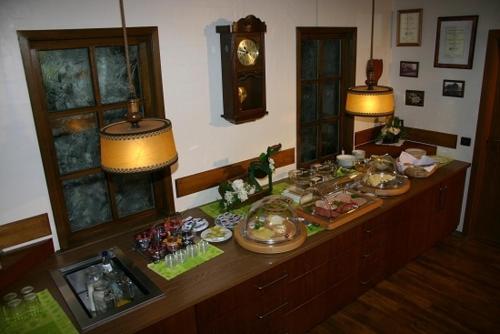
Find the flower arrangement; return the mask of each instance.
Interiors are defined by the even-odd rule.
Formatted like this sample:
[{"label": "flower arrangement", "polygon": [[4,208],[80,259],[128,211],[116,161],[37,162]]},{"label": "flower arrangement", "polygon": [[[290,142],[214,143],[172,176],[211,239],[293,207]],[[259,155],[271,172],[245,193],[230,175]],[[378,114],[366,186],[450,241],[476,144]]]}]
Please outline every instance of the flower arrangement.
[{"label": "flower arrangement", "polygon": [[381,140],[383,144],[384,143],[397,143],[402,136],[404,131],[404,121],[397,117],[390,117],[384,126],[381,130],[377,137],[377,140]]},{"label": "flower arrangement", "polygon": [[249,196],[255,194],[259,190],[260,186],[257,184],[251,184],[240,179],[235,179],[237,180],[223,182],[219,187],[219,192],[223,198],[221,202],[223,208],[227,210],[227,209],[231,209],[248,200]]},{"label": "flower arrangement", "polygon": [[222,198],[221,201],[221,205],[223,209],[228,210],[235,208],[247,201],[254,195],[260,192],[263,193],[263,190],[256,178],[268,177],[268,187],[266,193],[271,193],[272,189],[272,175],[275,170],[275,162],[270,156],[281,149],[281,144],[272,146],[268,147],[265,153],[261,153],[258,159],[250,163],[247,177],[226,181],[222,182],[219,186],[218,191]]}]

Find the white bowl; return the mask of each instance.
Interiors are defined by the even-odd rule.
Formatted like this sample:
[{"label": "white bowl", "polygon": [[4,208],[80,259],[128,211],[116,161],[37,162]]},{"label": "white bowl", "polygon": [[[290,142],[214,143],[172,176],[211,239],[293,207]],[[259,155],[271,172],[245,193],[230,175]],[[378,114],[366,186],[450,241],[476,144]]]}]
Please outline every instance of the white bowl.
[{"label": "white bowl", "polygon": [[341,155],[337,155],[337,161],[339,165],[345,168],[350,168],[354,166],[356,161],[356,157],[354,155],[342,154]]}]

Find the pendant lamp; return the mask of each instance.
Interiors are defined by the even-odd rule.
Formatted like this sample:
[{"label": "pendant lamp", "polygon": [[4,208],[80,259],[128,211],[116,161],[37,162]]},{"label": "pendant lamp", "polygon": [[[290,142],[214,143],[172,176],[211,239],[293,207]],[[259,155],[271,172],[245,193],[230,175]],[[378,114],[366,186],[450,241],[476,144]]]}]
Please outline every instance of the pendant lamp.
[{"label": "pendant lamp", "polygon": [[348,89],[346,101],[346,112],[351,115],[369,117],[388,116],[394,114],[394,96],[392,87],[378,85],[378,80],[382,71],[382,60],[377,60],[373,59],[373,35],[375,0],[372,1],[371,43],[370,46],[370,59],[368,60],[366,73],[367,75],[366,85],[352,87]]},{"label": "pendant lamp", "polygon": [[177,161],[177,154],[174,141],[171,122],[167,119],[155,118],[143,118],[139,110],[140,102],[137,96],[132,80],[128,47],[128,43],[124,11],[123,0],[120,0],[120,9],[123,33],[128,82],[130,96],[127,105],[128,110],[125,121],[118,122],[107,125],[100,130],[101,167],[104,171],[115,173],[132,173],[153,171],[170,165]]}]

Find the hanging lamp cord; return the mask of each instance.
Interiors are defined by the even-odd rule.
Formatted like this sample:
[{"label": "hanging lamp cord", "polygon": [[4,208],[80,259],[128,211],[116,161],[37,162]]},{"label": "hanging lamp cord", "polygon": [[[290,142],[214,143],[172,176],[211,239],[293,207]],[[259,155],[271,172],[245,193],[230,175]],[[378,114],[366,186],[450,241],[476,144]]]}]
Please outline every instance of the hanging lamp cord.
[{"label": "hanging lamp cord", "polygon": [[123,0],[120,0],[120,8],[122,27],[124,43],[124,47],[126,64],[127,71],[128,85],[129,90],[130,98],[135,99],[137,98],[135,87],[133,84],[132,79],[131,69],[130,62],[128,44],[128,42],[126,24],[124,10]]}]

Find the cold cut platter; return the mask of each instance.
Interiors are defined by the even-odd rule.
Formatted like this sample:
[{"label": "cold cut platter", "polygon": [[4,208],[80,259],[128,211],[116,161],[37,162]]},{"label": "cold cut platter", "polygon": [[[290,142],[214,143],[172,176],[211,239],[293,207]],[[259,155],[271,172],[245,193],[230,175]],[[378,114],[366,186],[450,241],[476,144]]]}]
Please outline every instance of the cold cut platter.
[{"label": "cold cut platter", "polygon": [[301,207],[297,208],[297,214],[312,223],[318,224],[327,229],[334,229],[381,206],[384,200],[349,190],[341,190],[324,196]]}]

